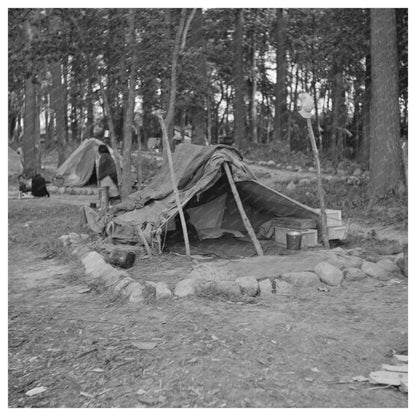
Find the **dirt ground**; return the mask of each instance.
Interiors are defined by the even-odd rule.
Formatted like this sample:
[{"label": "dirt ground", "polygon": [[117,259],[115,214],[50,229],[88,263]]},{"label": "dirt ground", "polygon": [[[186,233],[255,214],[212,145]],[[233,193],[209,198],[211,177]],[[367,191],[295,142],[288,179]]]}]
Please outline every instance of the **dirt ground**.
[{"label": "dirt ground", "polygon": [[[352,378],[359,375],[367,377],[370,372],[380,369],[381,363],[391,363],[393,351],[400,352],[407,348],[408,312],[408,291],[407,278],[390,285],[368,278],[360,282],[349,282],[325,292],[315,289],[303,289],[290,296],[277,295],[250,303],[234,302],[215,296],[155,301],[138,307],[113,298],[108,293],[89,289],[84,285],[82,271],[77,263],[47,256],[35,245],[29,246],[17,236],[23,232],[26,220],[34,209],[54,210],[69,204],[81,205],[92,198],[61,195],[30,201],[9,201],[9,351],[9,407],[126,408],[136,407],[263,408],[291,407],[304,408],[371,408],[408,407],[407,395],[394,388],[381,388],[365,382],[353,382]],[[168,255],[146,265],[149,270],[171,260],[172,255]],[[185,269],[190,265],[178,256],[174,266]],[[46,391],[32,396],[25,394],[36,387],[44,387]],[[77,210],[73,206],[74,224]]]}]

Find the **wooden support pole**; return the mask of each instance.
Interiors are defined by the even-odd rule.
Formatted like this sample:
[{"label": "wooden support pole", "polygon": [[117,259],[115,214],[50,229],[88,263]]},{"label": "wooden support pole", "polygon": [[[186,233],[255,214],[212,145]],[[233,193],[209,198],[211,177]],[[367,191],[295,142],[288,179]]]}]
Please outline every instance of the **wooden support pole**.
[{"label": "wooden support pole", "polygon": [[[173,164],[172,156],[170,147],[168,137],[166,124],[159,112],[157,112],[162,131],[162,135],[164,148],[164,151],[166,151],[170,172],[172,184],[173,189],[181,223],[183,232],[185,247],[186,257],[191,260],[190,253],[190,247],[189,240],[186,223],[180,199],[179,192],[177,187],[175,174]],[[159,245],[160,247],[160,240]]]},{"label": "wooden support pole", "polygon": [[258,256],[263,256],[264,254],[261,246],[257,238],[253,228],[247,216],[245,211],[237,189],[232,176],[230,168],[228,163],[224,163],[224,167],[227,177],[229,183],[236,203],[244,225],[255,247]]},{"label": "wooden support pole", "polygon": [[314,157],[316,170],[317,170],[317,176],[318,194],[320,202],[321,214],[321,223],[322,237],[325,248],[329,249],[330,248],[328,236],[327,222],[327,218],[325,209],[325,205],[324,190],[323,190],[321,173],[319,155],[313,130],[311,121],[310,117],[306,119],[312,149]]},{"label": "wooden support pole", "polygon": [[138,232],[141,240],[145,247],[146,251],[150,258],[152,255],[152,253],[149,245],[142,230],[141,225],[139,225],[138,228]]}]

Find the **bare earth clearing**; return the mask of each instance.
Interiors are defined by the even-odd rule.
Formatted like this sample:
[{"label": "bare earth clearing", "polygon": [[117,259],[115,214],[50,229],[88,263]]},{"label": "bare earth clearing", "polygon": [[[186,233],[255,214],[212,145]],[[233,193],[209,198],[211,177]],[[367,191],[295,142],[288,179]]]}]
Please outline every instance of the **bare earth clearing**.
[{"label": "bare earth clearing", "polygon": [[[219,297],[178,299],[155,301],[138,307],[110,297],[108,293],[88,289],[83,282],[81,265],[48,258],[34,246],[30,248],[14,238],[9,254],[9,407],[344,407],[408,407],[407,395],[394,388],[377,388],[365,382],[352,382],[354,376],[366,376],[392,360],[392,352],[407,346],[407,278],[390,286],[369,277],[359,282],[346,282],[340,287],[324,292],[309,288],[299,289],[292,296],[277,295],[251,303],[231,302]],[[9,201],[9,214],[18,210],[33,212],[40,207],[47,208],[72,204],[81,205],[93,200],[93,196],[52,195],[50,199]],[[189,264],[179,256],[171,265],[172,255],[164,255],[154,263],[143,262],[143,275],[155,269],[188,268]],[[14,217],[9,223],[9,237],[24,232],[19,218]],[[30,397],[25,393],[42,385],[46,391]],[[26,228],[29,234],[31,227],[29,223]]]}]

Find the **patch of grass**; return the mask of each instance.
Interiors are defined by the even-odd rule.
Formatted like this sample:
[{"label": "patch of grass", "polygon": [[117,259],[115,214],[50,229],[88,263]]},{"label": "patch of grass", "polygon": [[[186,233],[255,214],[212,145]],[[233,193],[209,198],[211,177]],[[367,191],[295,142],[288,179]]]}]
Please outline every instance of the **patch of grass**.
[{"label": "patch of grass", "polygon": [[22,201],[9,201],[9,211],[8,215],[9,227],[9,250],[17,249],[21,246],[35,250],[47,257],[63,257],[67,255],[66,251],[59,240],[62,235],[80,231],[80,210],[78,206],[64,205],[42,206],[36,203],[19,203]]}]

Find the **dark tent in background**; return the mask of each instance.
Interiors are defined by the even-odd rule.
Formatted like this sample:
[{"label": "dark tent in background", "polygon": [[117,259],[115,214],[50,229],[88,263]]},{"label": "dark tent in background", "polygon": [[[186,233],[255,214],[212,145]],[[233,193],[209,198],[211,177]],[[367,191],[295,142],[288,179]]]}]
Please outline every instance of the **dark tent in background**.
[{"label": "dark tent in background", "polygon": [[[96,163],[98,156],[98,146],[105,143],[95,138],[91,138],[83,141],[78,147],[66,160],[58,169],[56,173],[56,177],[64,179],[63,186],[70,186],[77,187],[84,186],[88,184],[96,184]],[[113,158],[114,156],[112,149],[108,146],[107,146]],[[120,164],[122,167],[122,162],[120,158]]]}]

